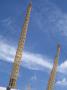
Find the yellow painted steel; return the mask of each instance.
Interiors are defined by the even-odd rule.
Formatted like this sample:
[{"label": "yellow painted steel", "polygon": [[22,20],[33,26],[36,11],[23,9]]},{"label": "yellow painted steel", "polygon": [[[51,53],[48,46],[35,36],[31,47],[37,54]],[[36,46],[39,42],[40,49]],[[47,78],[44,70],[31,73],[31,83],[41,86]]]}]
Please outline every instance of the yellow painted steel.
[{"label": "yellow painted steel", "polygon": [[[18,77],[19,71],[19,67],[21,62],[22,54],[23,50],[26,37],[28,25],[29,23],[30,14],[32,6],[32,3],[30,2],[29,6],[28,6],[25,19],[23,27],[21,33],[19,41],[18,46],[16,53],[16,56],[15,57],[13,66],[10,79],[8,87],[9,88],[16,88],[16,82]],[[8,90],[10,89],[6,89]]]},{"label": "yellow painted steel", "polygon": [[58,62],[60,51],[60,45],[58,43],[57,49],[57,53],[55,57],[54,63],[50,76],[48,83],[47,90],[53,90],[55,81],[56,74],[57,70]]}]

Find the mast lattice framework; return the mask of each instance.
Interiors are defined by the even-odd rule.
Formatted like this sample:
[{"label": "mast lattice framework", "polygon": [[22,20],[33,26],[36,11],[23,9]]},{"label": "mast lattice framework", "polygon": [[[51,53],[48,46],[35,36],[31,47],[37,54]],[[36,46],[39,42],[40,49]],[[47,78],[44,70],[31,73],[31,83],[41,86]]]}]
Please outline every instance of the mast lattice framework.
[{"label": "mast lattice framework", "polygon": [[32,7],[32,3],[30,2],[28,6],[25,19],[21,33],[20,38],[18,45],[17,51],[16,52],[16,56],[15,57],[13,66],[10,79],[9,84],[7,88],[7,90],[10,90],[12,88],[16,88],[16,84],[19,72],[20,63],[21,63],[22,54],[23,50],[26,37],[28,25],[29,23],[30,15]]},{"label": "mast lattice framework", "polygon": [[53,90],[54,85],[55,81],[56,74],[57,70],[58,62],[60,51],[60,45],[58,43],[57,48],[57,52],[55,58],[53,67],[51,72],[50,77],[48,81],[48,83],[47,90]]}]

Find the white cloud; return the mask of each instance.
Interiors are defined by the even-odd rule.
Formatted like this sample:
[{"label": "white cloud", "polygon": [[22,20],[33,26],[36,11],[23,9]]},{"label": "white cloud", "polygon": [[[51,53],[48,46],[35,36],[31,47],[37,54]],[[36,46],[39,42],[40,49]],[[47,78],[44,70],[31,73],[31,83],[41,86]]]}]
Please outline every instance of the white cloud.
[{"label": "white cloud", "polygon": [[15,20],[16,19],[12,17],[8,17],[2,20],[0,20],[1,27],[0,28],[1,30],[3,27],[3,31],[7,32],[5,31],[6,29],[8,33],[12,33],[10,34],[15,35],[16,32],[17,34],[17,29],[19,33],[20,32],[20,28],[17,24]]},{"label": "white cloud", "polygon": [[61,64],[60,64],[58,68],[59,72],[67,73],[67,60],[66,60]]},{"label": "white cloud", "polygon": [[36,70],[41,69],[47,68],[50,69],[52,68],[52,64],[50,63],[48,58],[44,58],[40,55],[39,54],[35,54],[27,52],[24,52],[23,57],[23,62],[24,60],[23,65],[25,66],[32,69],[38,69]]},{"label": "white cloud", "polygon": [[[46,56],[45,59],[42,55],[38,54],[35,54],[30,52],[26,52],[26,50],[23,54],[22,65],[23,66],[33,70],[41,70],[45,68],[50,69],[52,68],[52,63],[48,62],[50,61]],[[8,44],[8,43],[1,40],[0,43],[0,59],[3,60],[10,62],[13,62],[14,61],[15,51],[16,53],[16,48]]]},{"label": "white cloud", "polygon": [[[48,31],[49,34],[49,32],[53,32],[53,33],[55,37],[57,32],[62,35],[65,36],[67,36],[67,14],[62,12],[60,8],[58,7],[53,3],[48,1],[47,3],[45,0],[45,5],[43,5],[42,1],[40,4],[40,8],[36,8],[35,10],[34,17],[35,15],[35,20],[34,18],[36,25],[42,30],[40,31],[44,30],[43,31]],[[40,18],[38,18],[39,15]],[[45,21],[44,19],[45,17]],[[39,10],[38,11],[38,9],[39,9]],[[48,26],[49,26],[49,27],[48,28]],[[45,28],[46,29],[44,29],[44,28]]]},{"label": "white cloud", "polygon": [[63,78],[63,79],[56,82],[57,85],[62,85],[63,86],[67,85],[67,81],[66,78]]}]

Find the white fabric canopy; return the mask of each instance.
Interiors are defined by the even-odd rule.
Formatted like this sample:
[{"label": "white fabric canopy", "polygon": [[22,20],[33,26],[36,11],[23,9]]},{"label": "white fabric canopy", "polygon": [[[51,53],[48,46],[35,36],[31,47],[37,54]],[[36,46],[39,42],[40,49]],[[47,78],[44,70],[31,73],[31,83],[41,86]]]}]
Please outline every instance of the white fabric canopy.
[{"label": "white fabric canopy", "polygon": [[[0,90],[6,90],[6,88],[4,87],[0,87]],[[18,90],[16,89],[10,89],[13,90]]]}]

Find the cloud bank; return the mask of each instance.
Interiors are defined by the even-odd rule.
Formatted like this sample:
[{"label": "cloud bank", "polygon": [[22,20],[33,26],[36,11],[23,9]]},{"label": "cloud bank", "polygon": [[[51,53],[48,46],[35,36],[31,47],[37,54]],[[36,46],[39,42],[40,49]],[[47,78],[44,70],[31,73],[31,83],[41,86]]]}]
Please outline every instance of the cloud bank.
[{"label": "cloud bank", "polygon": [[[46,56],[45,59],[42,55],[38,54],[35,54],[30,52],[24,51],[23,54],[23,56],[21,64],[23,67],[27,67],[28,69],[37,70],[41,70],[45,68],[50,69],[52,68],[52,63],[49,62],[50,58],[49,60]],[[1,41],[0,44],[0,59],[8,62],[14,62],[15,52],[16,54],[16,48],[8,44],[7,42]]]},{"label": "cloud bank", "polygon": [[56,82],[57,86],[58,85],[66,86],[67,85],[67,81],[66,78],[63,78],[63,79]]},{"label": "cloud bank", "polygon": [[[26,51],[24,51],[23,54],[22,60],[21,64],[22,66],[32,70],[42,70],[47,69],[51,70],[53,65],[53,63],[51,63],[49,58],[47,56],[43,57],[42,55],[33,53]],[[3,60],[9,62],[14,62],[14,59],[16,51],[16,47],[12,46],[6,42],[6,41],[2,39],[1,41],[0,39],[0,60]],[[66,73],[67,67],[67,60],[66,60],[58,66],[58,72],[65,73],[66,75],[67,71]]]},{"label": "cloud bank", "polygon": [[67,71],[67,60],[66,60],[61,64],[59,65],[58,70],[61,72],[66,73]]}]

